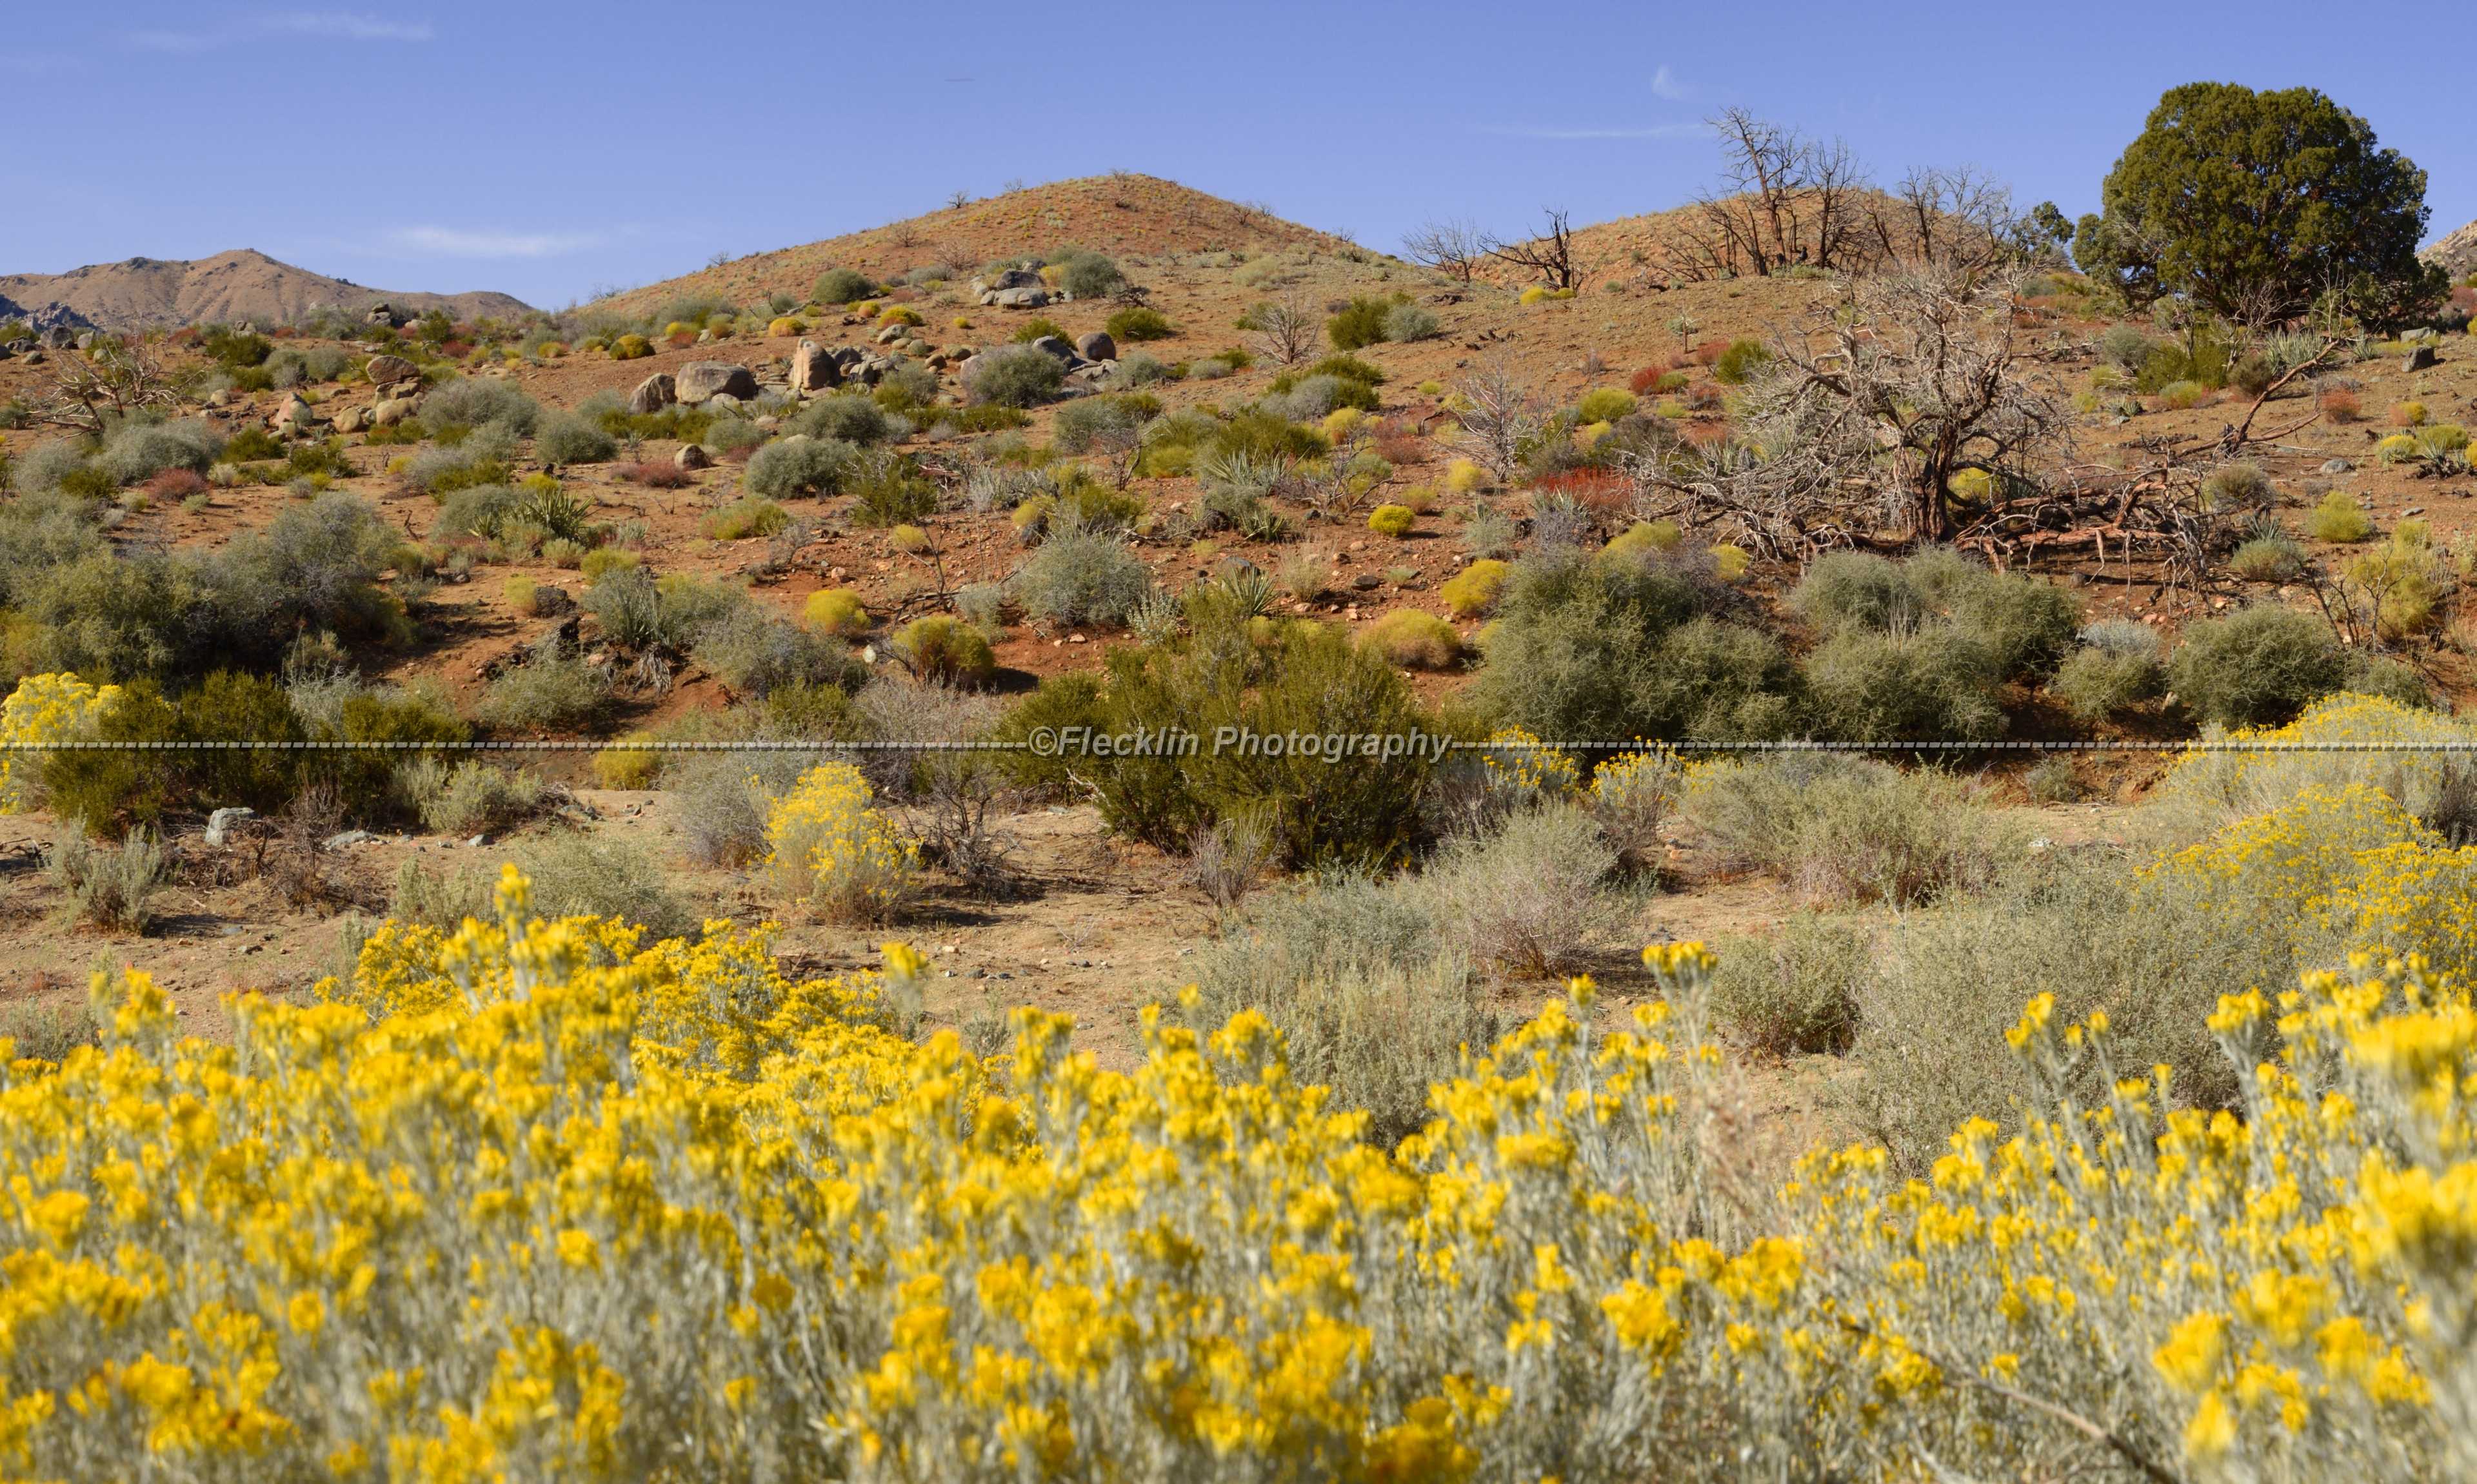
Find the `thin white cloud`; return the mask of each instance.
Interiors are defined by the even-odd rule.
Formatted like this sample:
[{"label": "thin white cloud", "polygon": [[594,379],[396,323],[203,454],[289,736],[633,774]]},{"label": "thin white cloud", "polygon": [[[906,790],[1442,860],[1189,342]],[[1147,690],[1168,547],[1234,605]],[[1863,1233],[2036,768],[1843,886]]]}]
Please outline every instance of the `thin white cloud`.
[{"label": "thin white cloud", "polygon": [[365,14],[329,12],[285,12],[261,16],[259,23],[263,29],[301,36],[363,42],[429,42],[436,34],[428,21],[402,21]]},{"label": "thin white cloud", "polygon": [[208,51],[221,44],[221,38],[209,35],[160,30],[141,30],[126,34],[128,43],[142,50],[172,54],[193,54]]},{"label": "thin white cloud", "polygon": [[1666,63],[1658,66],[1649,86],[1654,96],[1664,100],[1674,101],[1683,99],[1687,94],[1683,86],[1677,82]]},{"label": "thin white cloud", "polygon": [[1704,133],[1704,126],[1698,123],[1670,123],[1658,125],[1612,127],[1532,125],[1500,125],[1479,126],[1477,133],[1506,137],[1560,141],[1657,139],[1697,137]]},{"label": "thin white cloud", "polygon": [[420,225],[394,230],[386,236],[390,248],[410,256],[490,260],[552,258],[568,255],[598,245],[603,239],[598,234],[588,234],[460,229],[435,225]]}]

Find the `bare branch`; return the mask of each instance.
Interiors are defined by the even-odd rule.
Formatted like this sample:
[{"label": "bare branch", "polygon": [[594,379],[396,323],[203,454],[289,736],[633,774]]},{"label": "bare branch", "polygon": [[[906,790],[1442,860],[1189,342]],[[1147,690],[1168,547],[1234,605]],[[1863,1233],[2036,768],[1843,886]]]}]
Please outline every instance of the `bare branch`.
[{"label": "bare branch", "polygon": [[1491,238],[1481,239],[1487,255],[1528,271],[1551,289],[1565,290],[1578,285],[1580,274],[1575,263],[1567,210],[1544,208],[1548,225],[1540,235],[1522,241],[1507,241]]},{"label": "bare branch", "polygon": [[1490,254],[1487,237],[1474,224],[1460,220],[1429,221],[1404,238],[1405,255],[1415,262],[1446,274],[1467,285],[1472,283],[1479,264]]}]

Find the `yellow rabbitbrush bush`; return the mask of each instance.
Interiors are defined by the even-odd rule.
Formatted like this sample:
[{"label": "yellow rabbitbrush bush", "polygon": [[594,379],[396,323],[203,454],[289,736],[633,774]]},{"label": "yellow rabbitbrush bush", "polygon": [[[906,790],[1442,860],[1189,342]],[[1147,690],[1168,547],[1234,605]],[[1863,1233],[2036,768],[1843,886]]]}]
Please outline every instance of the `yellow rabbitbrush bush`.
[{"label": "yellow rabbitbrush bush", "polygon": [[[92,686],[71,673],[48,673],[26,677],[0,704],[0,743],[22,747],[41,746],[90,737],[105,711],[120,697],[118,685]],[[40,778],[43,753],[0,752],[0,813],[16,813],[32,806],[31,788]]]},{"label": "yellow rabbitbrush bush", "polygon": [[0,1444],[13,1473],[73,1478],[1121,1478],[1422,1480],[2131,1475],[2200,1478],[2464,1477],[2477,1465],[2467,1262],[2477,1250],[2477,1020],[2464,992],[2395,964],[2223,1002],[2212,1026],[2247,1074],[2243,1117],[2174,1111],[2155,1079],[2113,1077],[2101,1023],[2061,1027],[2039,999],[2010,1037],[2047,1093],[2017,1139],[1966,1125],[1928,1181],[1892,1181],[1869,1150],[1813,1155],[1776,1202],[1722,1198],[1707,1165],[1726,1067],[1701,1031],[1711,958],[1693,946],[1647,952],[1665,997],[1602,1030],[1587,979],[1431,1094],[1434,1122],[1389,1154],[1288,1071],[1281,1040],[1252,1012],[1207,1037],[1145,1019],[1138,1066],[1112,1074],[1068,1048],[1064,1018],[1018,1010],[1013,1055],[982,1062],[944,1033],[917,1046],[888,1032],[885,1001],[926,963],[889,944],[884,979],[787,981],[762,935],[728,926],[638,952],[633,930],[589,919],[539,923],[510,871],[492,923],[382,930],[320,1004],[237,1003],[232,1046],[179,1039],[166,997],[133,974],[97,1046],[0,1069]]},{"label": "yellow rabbitbrush bush", "polygon": [[847,763],[830,762],[804,772],[791,791],[771,804],[765,831],[770,850],[767,863],[793,896],[810,902],[826,916],[848,921],[880,922],[898,914],[916,890],[918,846],[873,806],[874,793],[858,769]]}]

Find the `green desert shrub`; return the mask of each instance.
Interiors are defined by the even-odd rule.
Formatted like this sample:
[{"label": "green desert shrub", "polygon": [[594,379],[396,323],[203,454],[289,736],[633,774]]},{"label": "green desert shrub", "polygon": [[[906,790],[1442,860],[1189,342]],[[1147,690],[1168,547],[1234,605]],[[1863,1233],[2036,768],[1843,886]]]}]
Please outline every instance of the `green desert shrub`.
[{"label": "green desert shrub", "polygon": [[791,517],[781,506],[767,499],[750,494],[707,512],[701,526],[704,534],[714,540],[732,541],[771,535],[790,526]]},{"label": "green desert shrub", "polygon": [[1714,362],[1714,378],[1725,384],[1742,384],[1773,359],[1770,350],[1761,342],[1750,338],[1739,338],[1731,341]]},{"label": "green desert shrub", "polygon": [[518,436],[531,435],[541,414],[538,403],[511,383],[484,378],[465,377],[453,380],[431,390],[420,404],[423,423],[433,429],[455,427],[475,429],[496,425]]},{"label": "green desert shrub", "polygon": [[400,786],[413,804],[425,829],[457,837],[502,834],[546,811],[551,796],[540,779],[527,770],[503,768],[473,758],[453,761],[424,756],[403,770]]},{"label": "green desert shrub", "polygon": [[876,285],[864,275],[844,266],[827,269],[813,282],[811,297],[817,303],[827,305],[843,305],[868,298],[877,292]]},{"label": "green desert shrub", "polygon": [[1326,325],[1327,338],[1338,351],[1348,352],[1386,341],[1387,335],[1387,318],[1394,305],[1381,298],[1355,297],[1329,318]]},{"label": "green desert shrub", "polygon": [[1064,371],[1062,362],[1044,351],[1026,345],[1004,345],[986,350],[975,357],[964,388],[974,402],[1024,408],[1038,407],[1053,398],[1063,384]]},{"label": "green desert shrub", "polygon": [[2189,628],[2168,664],[2168,680],[2179,701],[2201,720],[2229,727],[2277,725],[2289,721],[2313,701],[2342,687],[2349,678],[2348,656],[2327,622],[2308,614],[2270,605],[2257,605],[2220,618],[2202,621]]},{"label": "green desert shrub", "polygon": [[1115,311],[1106,320],[1104,328],[1113,340],[1122,343],[1138,343],[1165,338],[1175,334],[1175,328],[1167,318],[1158,310],[1143,307],[1130,307]]},{"label": "green desert shrub", "polygon": [[1760,935],[1726,937],[1714,946],[1720,961],[1713,983],[1714,1010],[1756,1052],[1768,1055],[1840,1054],[1848,1051],[1860,1026],[1859,995],[1866,980],[1871,944],[1843,918],[1802,910]]},{"label": "green desert shrub", "polygon": [[1814,718],[1820,735],[1842,740],[1871,742],[1991,740],[2003,734],[2007,722],[1996,691],[2002,673],[1992,647],[1957,625],[1939,623],[1912,630],[1886,631],[1854,630],[1836,634],[1810,655],[1805,672]]},{"label": "green desert shrub", "polygon": [[538,655],[501,674],[488,684],[475,713],[485,724],[497,728],[531,730],[565,730],[591,727],[606,718],[612,703],[612,682],[609,674],[575,655]]},{"label": "green desert shrub", "polygon": [[971,625],[952,615],[933,614],[913,621],[895,634],[888,644],[923,680],[940,684],[981,684],[995,672],[995,658],[989,640]]},{"label": "green desert shrub", "polygon": [[[1308,623],[1257,623],[1246,602],[1216,583],[1189,595],[1188,630],[1151,644],[1120,649],[1109,655],[1107,687],[1078,676],[1047,683],[1012,714],[998,735],[1019,734],[1032,716],[1052,727],[1089,726],[1102,735],[1176,729],[1209,739],[1223,726],[1261,737],[1315,736],[1317,752],[1278,747],[1200,747],[1193,756],[1078,758],[1075,773],[1088,779],[1105,820],[1114,829],[1165,850],[1182,851],[1199,832],[1226,822],[1250,822],[1271,844],[1277,860],[1290,866],[1373,866],[1399,862],[1423,838],[1426,798],[1436,762],[1427,753],[1327,763],[1320,751],[1325,736],[1440,733],[1392,667],[1363,652],[1339,629]],[[1037,788],[1054,782],[1060,762],[1027,762],[1024,779]]]},{"label": "green desert shrub", "polygon": [[1104,297],[1118,289],[1126,281],[1123,273],[1114,260],[1105,255],[1087,249],[1067,249],[1052,260],[1059,271],[1058,285],[1079,300]]},{"label": "green desert shrub", "polygon": [[1418,609],[1406,607],[1393,610],[1369,627],[1361,640],[1391,664],[1405,669],[1443,670],[1452,668],[1462,658],[1463,645],[1459,633],[1444,619]]},{"label": "green desert shrub", "polygon": [[1097,445],[1135,437],[1146,423],[1161,412],[1158,401],[1140,394],[1114,394],[1079,399],[1060,408],[1053,423],[1053,438],[1060,451],[1074,454],[1088,453]]},{"label": "green desert shrub", "polygon": [[2334,489],[2306,516],[2306,532],[2313,539],[2339,544],[2354,544],[2369,540],[2375,533],[2374,522],[2345,492]]},{"label": "green desert shrub", "polygon": [[49,874],[78,919],[109,931],[142,934],[155,921],[154,898],[169,880],[168,862],[156,837],[148,830],[137,829],[113,844],[96,844],[75,829],[64,834],[48,857]]},{"label": "green desert shrub", "polygon": [[1387,310],[1383,328],[1385,340],[1397,343],[1411,343],[1436,338],[1441,334],[1441,324],[1434,312],[1415,303],[1398,302]]},{"label": "green desert shrub", "polygon": [[1033,553],[1013,581],[1016,597],[1028,613],[1063,624],[1123,624],[1152,590],[1153,580],[1148,566],[1114,534],[1097,531],[1079,530],[1054,532]]},{"label": "green desert shrub", "polygon": [[753,602],[734,606],[697,629],[690,646],[691,657],[738,697],[764,699],[783,689],[801,686],[835,685],[852,680],[857,663],[834,638],[808,630]]},{"label": "green desert shrub", "polygon": [[192,421],[131,422],[116,428],[104,441],[98,463],[119,486],[137,483],[167,469],[181,469],[202,475],[215,463],[224,447],[224,440],[207,424]]},{"label": "green desert shrub", "polygon": [[2157,631],[2144,625],[2117,619],[2091,625],[2082,632],[2082,645],[2062,666],[2048,688],[2080,721],[2096,724],[2137,705],[2160,698],[2167,688]]},{"label": "green desert shrub", "polygon": [[2229,559],[2230,571],[2248,581],[2278,582],[2291,581],[2304,573],[2307,557],[2304,548],[2285,534],[2271,533],[2250,538],[2238,547]]},{"label": "green desert shrub", "polygon": [[663,862],[648,850],[623,837],[563,829],[519,847],[515,860],[531,881],[533,909],[549,918],[582,916],[613,918],[643,928],[640,948],[666,939],[694,938],[703,918],[669,883],[670,877]]},{"label": "green desert shrub", "polygon": [[858,452],[851,444],[830,437],[811,436],[782,440],[761,447],[748,462],[745,484],[750,493],[770,500],[824,496],[837,491],[856,462]]},{"label": "green desert shrub", "polygon": [[846,390],[813,401],[786,424],[792,433],[808,434],[811,438],[863,447],[884,443],[895,435],[897,421],[869,395]]},{"label": "green desert shrub", "polygon": [[1603,563],[1570,552],[1525,558],[1509,568],[1484,645],[1486,660],[1470,692],[1477,710],[1499,724],[1518,726],[1543,737],[1732,741],[1774,739],[1795,733],[1803,718],[1804,685],[1784,649],[1767,634],[1714,616],[1727,599],[1702,554],[1655,555],[1648,559]]},{"label": "green desert shrub", "polygon": [[617,457],[617,441],[599,424],[571,412],[560,412],[544,417],[536,435],[536,453],[545,463],[562,464],[601,463]]}]

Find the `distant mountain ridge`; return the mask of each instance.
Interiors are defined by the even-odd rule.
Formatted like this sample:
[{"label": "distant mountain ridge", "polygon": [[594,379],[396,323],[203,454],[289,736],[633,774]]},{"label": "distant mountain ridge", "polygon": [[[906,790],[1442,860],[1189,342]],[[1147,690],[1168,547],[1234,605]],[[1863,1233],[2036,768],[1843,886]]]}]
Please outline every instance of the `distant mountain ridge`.
[{"label": "distant mountain ridge", "polygon": [[0,309],[0,320],[41,313],[64,324],[63,312],[95,327],[119,331],[250,321],[265,326],[296,322],[320,305],[353,311],[383,301],[417,315],[438,307],[459,319],[521,317],[531,307],[509,295],[484,291],[446,294],[373,289],[288,264],[244,248],[191,261],[139,258],[113,263],[88,265],[55,275],[28,274],[0,275],[0,301],[14,305],[13,310]]}]

